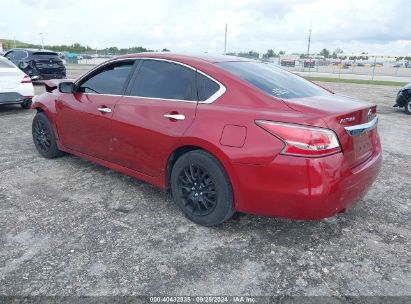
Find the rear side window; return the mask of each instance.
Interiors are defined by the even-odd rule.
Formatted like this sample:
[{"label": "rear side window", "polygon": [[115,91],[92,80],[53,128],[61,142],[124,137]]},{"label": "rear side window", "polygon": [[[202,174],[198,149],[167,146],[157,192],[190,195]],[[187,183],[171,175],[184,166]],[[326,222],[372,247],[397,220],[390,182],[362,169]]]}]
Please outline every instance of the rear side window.
[{"label": "rear side window", "polygon": [[22,60],[28,57],[28,53],[26,51],[20,50],[15,50],[14,52],[13,50],[14,56],[14,60]]},{"label": "rear side window", "polygon": [[198,96],[198,100],[200,101],[204,101],[211,97],[213,95],[220,89],[220,85],[215,82],[209,78],[199,73],[197,73],[197,78]]},{"label": "rear side window", "polygon": [[269,63],[241,61],[237,62],[224,62],[218,63],[219,66],[231,73],[246,81],[269,94],[270,95],[285,99],[292,98],[300,98],[324,95],[329,95],[329,92],[302,78],[275,66]]},{"label": "rear side window", "polygon": [[107,65],[98,71],[84,82],[79,85],[78,92],[83,93],[103,94],[116,95],[121,95],[125,83],[128,76],[129,75],[135,61],[128,61],[126,62],[116,63]]},{"label": "rear side window", "polygon": [[12,63],[7,60],[0,60],[0,68],[13,68],[15,67]]},{"label": "rear side window", "polygon": [[152,60],[145,60],[141,66],[130,93],[131,96],[147,97],[154,98],[167,99],[186,100],[190,101],[197,100],[196,79],[196,72],[186,67],[173,63],[164,61]]}]

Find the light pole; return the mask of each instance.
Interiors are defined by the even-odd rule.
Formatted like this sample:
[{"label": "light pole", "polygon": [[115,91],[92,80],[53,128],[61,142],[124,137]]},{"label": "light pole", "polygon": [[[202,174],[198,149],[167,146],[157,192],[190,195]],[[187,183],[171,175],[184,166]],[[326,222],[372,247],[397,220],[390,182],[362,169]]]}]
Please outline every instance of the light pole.
[{"label": "light pole", "polygon": [[44,44],[43,37],[43,33],[39,33],[40,37],[41,35],[42,48],[44,51]]},{"label": "light pole", "polygon": [[227,40],[227,22],[226,24],[225,29],[225,33],[224,48],[224,55],[226,55]]}]

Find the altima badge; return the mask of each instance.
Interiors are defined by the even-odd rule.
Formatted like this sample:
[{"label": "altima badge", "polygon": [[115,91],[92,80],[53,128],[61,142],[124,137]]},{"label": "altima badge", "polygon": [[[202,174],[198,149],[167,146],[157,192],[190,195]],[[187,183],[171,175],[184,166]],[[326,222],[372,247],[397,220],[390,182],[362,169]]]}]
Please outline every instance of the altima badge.
[{"label": "altima badge", "polygon": [[347,117],[345,118],[344,118],[340,120],[340,124],[351,122],[355,120],[355,117]]}]

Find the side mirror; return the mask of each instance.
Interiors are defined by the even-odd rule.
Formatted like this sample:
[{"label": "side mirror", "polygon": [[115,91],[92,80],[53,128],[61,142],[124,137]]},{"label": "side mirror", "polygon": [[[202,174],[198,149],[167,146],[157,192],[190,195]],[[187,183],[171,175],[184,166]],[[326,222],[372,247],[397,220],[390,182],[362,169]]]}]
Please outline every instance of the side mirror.
[{"label": "side mirror", "polygon": [[75,89],[75,87],[74,83],[70,82],[61,82],[60,84],[59,82],[59,87],[58,87],[60,92],[63,93],[70,93],[68,94],[74,93]]}]

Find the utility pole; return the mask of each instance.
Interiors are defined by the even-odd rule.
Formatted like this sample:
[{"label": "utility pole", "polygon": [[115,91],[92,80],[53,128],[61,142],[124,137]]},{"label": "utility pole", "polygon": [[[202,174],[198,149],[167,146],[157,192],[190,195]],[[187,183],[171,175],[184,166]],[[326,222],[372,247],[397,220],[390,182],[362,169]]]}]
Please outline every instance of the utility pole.
[{"label": "utility pole", "polygon": [[41,35],[42,48],[44,51],[44,44],[43,37],[43,33],[39,33],[39,35]]},{"label": "utility pole", "polygon": [[[308,39],[307,56],[309,61],[308,64],[309,64],[308,67],[309,76],[310,76],[311,68],[310,50],[311,39],[312,27],[312,23],[310,22],[309,32]],[[304,62],[303,65],[304,67]]]},{"label": "utility pole", "polygon": [[226,22],[225,30],[225,34],[224,49],[224,55],[226,55],[227,40],[227,24]]},{"label": "utility pole", "polygon": [[311,27],[312,29],[312,23],[310,22],[309,34],[308,39],[308,43],[307,54],[309,58],[310,52],[311,36],[312,31]]}]

